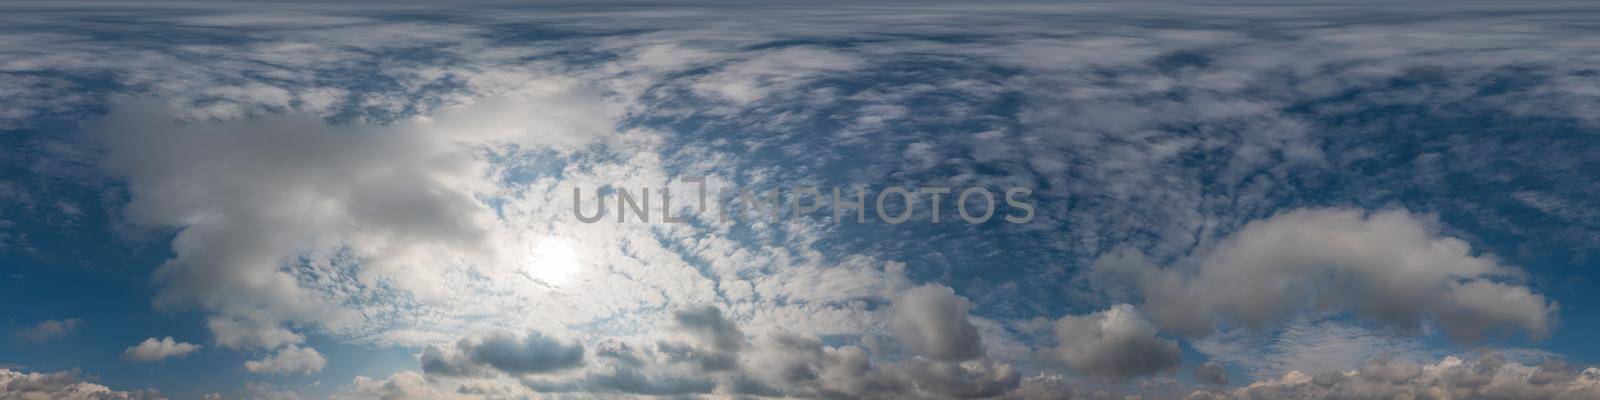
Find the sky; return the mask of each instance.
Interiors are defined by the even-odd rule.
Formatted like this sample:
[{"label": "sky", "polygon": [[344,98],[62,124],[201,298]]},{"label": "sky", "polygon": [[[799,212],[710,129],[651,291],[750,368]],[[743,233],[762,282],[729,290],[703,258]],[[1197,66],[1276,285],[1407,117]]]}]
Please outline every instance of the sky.
[{"label": "sky", "polygon": [[1600,296],[1594,289],[1600,236],[1600,8],[1583,3],[1266,4],[1262,3],[657,3],[574,4],[301,2],[248,6],[218,3],[22,3],[0,6],[0,399],[1003,398],[1007,399],[1600,398]]}]

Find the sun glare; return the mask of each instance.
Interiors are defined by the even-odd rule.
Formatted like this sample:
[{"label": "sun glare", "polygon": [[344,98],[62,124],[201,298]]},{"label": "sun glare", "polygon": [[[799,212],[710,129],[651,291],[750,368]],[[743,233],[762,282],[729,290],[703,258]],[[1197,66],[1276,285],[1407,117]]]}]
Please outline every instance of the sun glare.
[{"label": "sun glare", "polygon": [[577,274],[581,268],[580,259],[575,249],[575,245],[571,240],[554,237],[548,237],[539,241],[535,246],[532,260],[526,267],[526,273],[531,278],[551,286],[560,287],[569,283]]}]

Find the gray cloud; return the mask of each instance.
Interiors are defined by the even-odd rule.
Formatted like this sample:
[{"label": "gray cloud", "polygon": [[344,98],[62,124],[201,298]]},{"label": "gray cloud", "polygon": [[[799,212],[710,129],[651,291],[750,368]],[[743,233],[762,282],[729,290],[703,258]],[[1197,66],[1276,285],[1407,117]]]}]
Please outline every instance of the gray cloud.
[{"label": "gray cloud", "polygon": [[1226,385],[1230,382],[1226,369],[1223,365],[1211,362],[1208,362],[1195,367],[1193,371],[1195,379],[1202,383],[1214,385]]},{"label": "gray cloud", "polygon": [[1066,316],[1055,322],[1055,334],[1059,344],[1052,354],[1073,370],[1089,374],[1121,379],[1154,372],[1175,366],[1180,362],[1180,349],[1175,341],[1158,337],[1156,327],[1148,321],[1132,305],[1120,304],[1103,311],[1081,316]]},{"label": "gray cloud", "polygon": [[[1023,375],[1009,365],[979,354],[962,359],[926,357],[913,354],[897,361],[875,359],[867,349],[854,345],[829,346],[814,336],[781,331],[768,332],[751,339],[717,307],[699,306],[675,311],[666,333],[670,338],[656,341],[654,349],[608,338],[594,345],[594,356],[579,375],[527,375],[519,378],[526,389],[544,393],[583,392],[666,396],[715,393],[722,394],[810,398],[985,398],[1003,395],[1017,388]],[[962,306],[966,301],[945,287],[933,285],[919,288],[910,296],[898,296],[891,313],[913,313],[917,318],[950,318],[929,325],[958,332],[922,332],[914,340],[927,340],[927,336],[967,335],[959,329],[972,326]],[[492,376],[464,362],[463,352],[429,347],[422,356],[423,369],[430,377],[469,380]],[[947,352],[920,348],[933,354],[959,354],[953,347],[982,348],[976,336],[967,341],[945,341]],[[889,315],[891,321],[901,316]]]},{"label": "gray cloud", "polygon": [[80,318],[70,318],[63,320],[46,320],[13,333],[13,337],[23,341],[40,342],[62,338],[76,333],[88,325]]},{"label": "gray cloud", "polygon": [[1310,209],[1285,212],[1247,225],[1226,238],[1187,271],[1181,265],[1160,269],[1140,255],[1126,251],[1109,253],[1096,263],[1097,268],[1117,270],[1133,275],[1146,302],[1140,307],[1165,330],[1192,336],[1207,336],[1220,318],[1257,328],[1279,323],[1294,312],[1310,309],[1347,311],[1406,332],[1420,332],[1422,324],[1431,316],[1450,336],[1469,342],[1491,334],[1520,331],[1537,338],[1547,335],[1557,307],[1527,287],[1515,283],[1522,273],[1487,256],[1476,256],[1465,241],[1441,235],[1433,220],[1403,211],[1366,212],[1342,209]]},{"label": "gray cloud", "polygon": [[496,371],[514,376],[553,372],[582,366],[584,359],[584,349],[581,345],[554,338],[537,331],[520,334],[502,331],[495,331],[471,335],[457,341],[453,347],[428,346],[424,350],[421,357],[423,371],[429,375],[446,376],[474,376]]},{"label": "gray cloud", "polygon": [[985,354],[977,328],[967,319],[971,304],[967,299],[956,295],[952,289],[937,285],[925,285],[905,291],[895,301],[894,314],[889,323],[889,327],[896,340],[914,354],[942,361],[958,361],[976,358]]},{"label": "gray cloud", "polygon": [[743,332],[731,321],[723,317],[720,309],[713,306],[699,306],[673,312],[673,329],[678,341],[664,341],[657,344],[658,350],[676,360],[696,362],[702,369],[709,371],[733,369],[737,367],[739,352],[746,347],[747,338]]}]

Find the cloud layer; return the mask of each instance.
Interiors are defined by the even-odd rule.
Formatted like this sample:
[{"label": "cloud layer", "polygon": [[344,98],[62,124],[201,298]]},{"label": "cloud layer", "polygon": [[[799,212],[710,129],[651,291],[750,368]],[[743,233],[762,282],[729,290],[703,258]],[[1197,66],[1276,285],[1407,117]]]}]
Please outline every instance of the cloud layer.
[{"label": "cloud layer", "polygon": [[[1559,307],[1587,277],[1564,270],[1600,256],[1600,177],[1592,174],[1600,98],[1590,9],[1523,5],[1526,13],[1475,5],[1379,7],[988,5],[939,4],[910,7],[712,9],[687,6],[578,9],[458,8],[417,13],[270,5],[254,10],[6,9],[0,41],[0,251],[38,252],[57,242],[159,242],[151,250],[109,250],[106,260],[164,259],[150,276],[158,312],[201,314],[213,350],[247,354],[243,372],[323,378],[364,360],[329,359],[308,344],[328,340],[389,351],[419,351],[418,370],[355,380],[347,395],[379,397],[515,397],[536,392],[671,395],[721,394],[832,398],[1039,397],[1187,394],[1190,383],[1221,384],[1230,369],[1257,377],[1357,367],[1376,354],[1434,357],[1480,344],[1580,348],[1558,330],[1562,318],[1591,318]],[[1028,186],[1037,189],[1038,218],[1022,226],[828,224],[825,217],[737,223],[693,216],[684,224],[578,224],[570,214],[571,190],[672,189],[674,215],[695,215],[688,176],[707,176],[710,190],[810,185]],[[125,351],[131,361],[180,356],[199,346],[153,337]],[[38,344],[83,330],[81,319],[41,322],[15,337]],[[1181,347],[1205,357],[1189,383]],[[1478,379],[1442,380],[1417,387],[1462,389]],[[1357,385],[1354,393],[1391,393]]]},{"label": "cloud layer", "polygon": [[1354,370],[1313,375],[1292,371],[1277,379],[1258,381],[1232,391],[1216,392],[1196,392],[1184,398],[1193,400],[1216,399],[1337,398],[1492,398],[1515,399],[1585,399],[1600,396],[1600,369],[1575,370],[1571,366],[1555,362],[1532,366],[1507,361],[1493,354],[1469,360],[1449,356],[1437,363],[1425,365],[1407,361],[1376,360]]}]

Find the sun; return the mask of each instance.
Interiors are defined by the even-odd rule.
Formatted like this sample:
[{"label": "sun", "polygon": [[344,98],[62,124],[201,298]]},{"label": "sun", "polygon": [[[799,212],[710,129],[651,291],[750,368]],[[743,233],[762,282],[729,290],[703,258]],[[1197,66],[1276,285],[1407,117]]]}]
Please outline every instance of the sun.
[{"label": "sun", "polygon": [[537,242],[533,250],[533,257],[525,268],[525,273],[532,279],[554,287],[561,287],[570,283],[581,270],[581,259],[577,253],[575,243],[569,239],[557,237],[546,237]]}]

